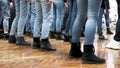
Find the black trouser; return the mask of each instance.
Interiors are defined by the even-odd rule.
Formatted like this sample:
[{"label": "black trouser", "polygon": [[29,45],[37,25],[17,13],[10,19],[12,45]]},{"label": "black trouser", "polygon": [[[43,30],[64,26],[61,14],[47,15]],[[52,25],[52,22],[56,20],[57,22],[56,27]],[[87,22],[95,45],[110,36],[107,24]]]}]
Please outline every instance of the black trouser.
[{"label": "black trouser", "polygon": [[120,41],[120,0],[115,0],[117,1],[118,11],[118,18],[116,26],[116,32],[114,38],[116,41]]}]

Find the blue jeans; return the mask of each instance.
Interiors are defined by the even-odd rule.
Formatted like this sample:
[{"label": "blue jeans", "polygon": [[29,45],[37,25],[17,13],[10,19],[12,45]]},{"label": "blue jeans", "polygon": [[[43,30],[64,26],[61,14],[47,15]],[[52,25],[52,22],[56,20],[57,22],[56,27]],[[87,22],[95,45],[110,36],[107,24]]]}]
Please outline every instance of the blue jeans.
[{"label": "blue jeans", "polygon": [[69,14],[66,24],[64,34],[67,35],[69,34],[70,36],[72,33],[72,27],[74,22],[76,18],[77,12],[77,4],[76,0],[70,0],[68,1],[69,5]]},{"label": "blue jeans", "polygon": [[9,3],[8,0],[2,0],[0,1],[1,3],[1,8],[0,6],[1,9],[0,14],[1,12],[1,16],[0,20],[1,18],[0,23],[1,23],[2,18],[3,20],[3,28],[4,30],[8,30],[9,29],[9,25],[10,13]]},{"label": "blue jeans", "polygon": [[30,20],[31,30],[33,33],[34,23],[36,16],[35,3],[31,3],[31,8],[30,12],[31,16]]},{"label": "blue jeans", "polygon": [[48,38],[49,32],[49,25],[51,21],[51,10],[50,12],[51,8],[51,7],[52,6],[47,4],[48,0],[43,1],[41,0],[36,0],[35,5],[36,13],[36,17],[34,26],[34,30],[33,37],[40,37],[40,29],[42,25],[41,36],[41,38],[44,39]]},{"label": "blue jeans", "polygon": [[93,45],[94,38],[96,30],[96,26],[97,22],[99,9],[101,5],[101,0],[77,0],[77,8],[78,6],[77,16],[75,21],[73,25],[72,34],[72,42],[75,43],[79,42],[80,40],[81,30],[85,22],[84,22],[87,16],[87,20],[85,28],[85,41],[84,45]]},{"label": "blue jeans", "polygon": [[98,26],[98,35],[101,36],[103,35],[102,28],[102,20],[103,14],[104,14],[106,23],[106,27],[109,28],[110,28],[110,22],[108,10],[106,7],[106,13],[105,15],[104,13],[104,9],[102,8],[100,8],[100,10],[98,20],[97,24]]},{"label": "blue jeans", "polygon": [[117,1],[118,11],[118,18],[116,26],[116,32],[115,30],[114,40],[119,41],[120,41],[120,1],[119,0],[115,0]]},{"label": "blue jeans", "polygon": [[29,1],[27,8],[28,12],[27,18],[26,21],[27,19],[25,26],[25,31],[27,32],[31,32],[31,31],[30,18],[31,14],[30,13],[31,8],[30,7],[31,5]]},{"label": "blue jeans", "polygon": [[[50,26],[50,31],[54,31],[56,28],[56,32],[61,32],[61,25],[63,21],[64,11],[64,5],[63,0],[53,0],[53,11],[52,9],[53,15],[53,21]],[[55,27],[55,25],[56,25],[56,26]]]},{"label": "blue jeans", "polygon": [[36,15],[35,10],[35,3],[33,3],[29,2],[28,5],[28,13],[26,26],[26,31],[29,32],[33,33],[33,28]]},{"label": "blue jeans", "polygon": [[27,14],[28,14],[27,11],[28,13],[27,8],[27,2],[24,0],[13,0],[15,1],[16,15],[16,16],[12,24],[11,31],[10,30],[10,35],[15,35],[17,29],[17,36],[19,37],[23,37],[23,33],[26,22]]},{"label": "blue jeans", "polygon": [[[0,23],[1,25],[2,17],[2,7],[0,7]],[[0,1],[0,6],[2,6],[2,4],[1,0]]]}]

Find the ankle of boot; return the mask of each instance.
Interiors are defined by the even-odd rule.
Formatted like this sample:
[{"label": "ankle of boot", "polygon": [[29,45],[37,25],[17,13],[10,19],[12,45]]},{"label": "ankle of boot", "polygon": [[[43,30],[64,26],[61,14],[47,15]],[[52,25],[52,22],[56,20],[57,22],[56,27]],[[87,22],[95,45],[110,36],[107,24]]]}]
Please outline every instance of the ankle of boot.
[{"label": "ankle of boot", "polygon": [[35,37],[34,36],[33,41],[39,43],[40,42],[40,38],[39,37]]},{"label": "ankle of boot", "polygon": [[41,39],[41,42],[48,42],[49,41],[47,37],[46,39]]},{"label": "ankle of boot", "polygon": [[81,43],[79,42],[72,42],[71,45],[71,47],[80,47]]}]

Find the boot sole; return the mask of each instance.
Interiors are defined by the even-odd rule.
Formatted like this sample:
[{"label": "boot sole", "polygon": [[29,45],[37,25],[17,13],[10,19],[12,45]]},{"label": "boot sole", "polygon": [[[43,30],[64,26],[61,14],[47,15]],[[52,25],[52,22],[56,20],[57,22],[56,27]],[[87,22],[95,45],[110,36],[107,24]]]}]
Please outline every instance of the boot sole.
[{"label": "boot sole", "polygon": [[40,47],[40,51],[44,52],[49,51],[56,51],[56,49],[41,49]]},{"label": "boot sole", "polygon": [[91,61],[87,61],[83,60],[82,63],[83,64],[104,64],[106,62],[99,62]]},{"label": "boot sole", "polygon": [[41,47],[32,47],[32,49],[39,49]]},{"label": "boot sole", "polygon": [[81,57],[71,56],[69,54],[69,58],[82,58],[82,55]]},{"label": "boot sole", "polygon": [[13,44],[17,43],[15,42],[7,41],[9,42],[8,43]]},{"label": "boot sole", "polygon": [[31,45],[19,44],[16,45],[19,46],[31,46]]}]

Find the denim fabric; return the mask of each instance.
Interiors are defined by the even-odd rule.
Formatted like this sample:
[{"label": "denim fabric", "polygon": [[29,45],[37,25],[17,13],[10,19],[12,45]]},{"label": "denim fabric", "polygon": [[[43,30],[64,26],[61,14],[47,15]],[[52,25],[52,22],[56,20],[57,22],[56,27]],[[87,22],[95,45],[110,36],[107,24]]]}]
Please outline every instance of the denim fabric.
[{"label": "denim fabric", "polygon": [[48,0],[44,0],[46,1],[41,1],[42,3],[41,2],[43,16],[43,21],[41,33],[41,38],[44,39],[48,38],[49,34],[49,26],[51,22],[51,17],[52,19],[51,14],[51,5],[47,4]]},{"label": "denim fabric", "polygon": [[119,41],[120,41],[120,1],[119,0],[115,0],[117,1],[118,11],[118,18],[116,26],[116,31],[114,36],[114,40]]},{"label": "denim fabric", "polygon": [[[9,1],[7,0],[1,0],[1,7],[0,5],[1,8],[0,14],[1,12],[1,18],[0,19],[3,19],[3,28],[4,30],[8,30],[9,28],[9,24],[10,14]],[[0,21],[0,22],[1,22],[2,21]]]},{"label": "denim fabric", "polygon": [[98,28],[97,31],[99,36],[102,36],[103,35],[102,28],[102,19],[104,11],[103,7],[102,9],[101,7],[100,10],[99,15],[97,23]]},{"label": "denim fabric", "polygon": [[105,9],[101,8],[100,9],[98,20],[97,24],[98,26],[98,35],[101,36],[103,35],[102,28],[102,20],[103,14],[105,16],[106,26],[108,28],[110,28],[110,21],[109,17],[108,8],[106,6],[106,14],[104,14],[104,10]]},{"label": "denim fabric", "polygon": [[33,33],[33,37],[40,37],[40,29],[42,25],[43,20],[42,22],[43,17],[42,16],[42,12],[41,1],[40,0],[36,0],[35,4],[36,16],[34,26]]},{"label": "denim fabric", "polygon": [[[54,31],[55,28],[56,30],[56,32],[61,32],[61,25],[63,21],[64,11],[64,5],[63,0],[53,0],[53,11],[52,9],[53,15],[53,21],[51,25],[50,26],[50,31]],[[55,25],[56,25],[56,26],[55,27]]]},{"label": "denim fabric", "polygon": [[29,2],[28,5],[28,11],[27,20],[26,27],[26,31],[29,32],[33,33],[33,28],[36,15],[35,10],[35,3],[33,3]]},{"label": "denim fabric", "polygon": [[25,31],[27,32],[31,32],[31,28],[30,21],[31,14],[30,13],[31,8],[30,7],[31,5],[29,1],[27,8],[28,12],[27,18],[26,21],[27,19],[25,26]]},{"label": "denim fabric", "polygon": [[22,37],[23,35],[24,28],[26,23],[27,15],[28,14],[27,11],[27,2],[24,0],[20,0],[20,17],[18,23],[18,27],[17,32],[18,30],[17,35],[18,37]]},{"label": "denim fabric", "polygon": [[72,30],[72,27],[74,22],[76,18],[77,12],[77,4],[76,0],[68,0],[69,6],[69,16],[66,23],[64,34],[69,35],[67,34],[71,35],[72,33],[71,34]]},{"label": "denim fabric", "polygon": [[[0,23],[1,25],[2,17],[2,7],[0,7]],[[2,4],[1,0],[0,1],[0,6],[2,6]]]},{"label": "denim fabric", "polygon": [[31,30],[33,33],[34,24],[36,16],[35,3],[31,3],[31,7],[30,5],[31,8],[30,12],[31,16],[30,20]]},{"label": "denim fabric", "polygon": [[20,0],[14,0],[15,4],[16,15],[13,21],[10,32],[10,35],[15,35],[15,34],[17,30],[17,26],[19,25],[17,25],[19,20],[20,14]]},{"label": "denim fabric", "polygon": [[48,0],[43,0],[45,1],[40,0],[36,0],[35,4],[36,10],[36,18],[34,26],[34,32],[33,36],[35,37],[39,37],[40,36],[39,32],[40,34],[40,29],[42,25],[41,35],[41,38],[44,39],[48,38],[49,32],[49,25],[51,22],[51,5],[47,4]]},{"label": "denim fabric", "polygon": [[99,9],[101,4],[101,0],[77,0],[77,8],[78,6],[77,16],[75,21],[73,25],[72,34],[72,42],[76,42],[75,43],[80,41],[81,30],[85,22],[84,22],[87,16],[87,20],[85,28],[85,41],[84,45],[93,45],[94,38],[96,30],[96,26],[97,22]]},{"label": "denim fabric", "polygon": [[16,15],[16,16],[12,24],[11,31],[10,30],[10,35],[15,35],[17,29],[17,36],[19,37],[23,37],[23,33],[26,22],[27,14],[28,14],[27,11],[27,2],[24,0],[13,0],[15,1]]},{"label": "denim fabric", "polygon": [[110,21],[108,9],[106,6],[106,14],[103,16],[105,16],[106,26],[108,28],[110,28]]}]

